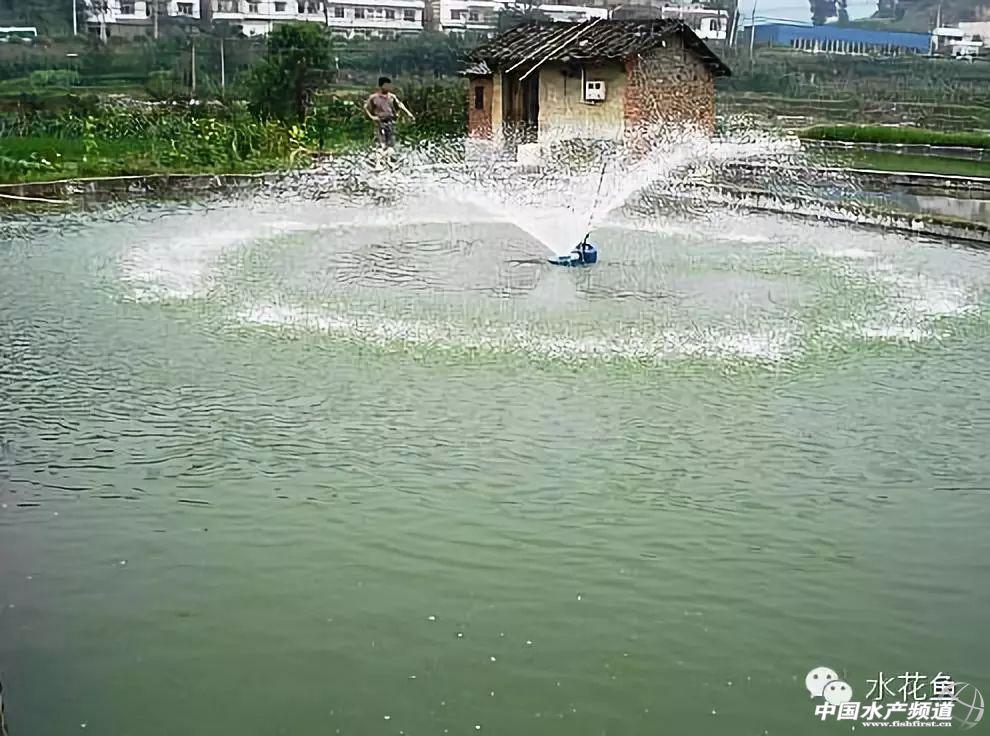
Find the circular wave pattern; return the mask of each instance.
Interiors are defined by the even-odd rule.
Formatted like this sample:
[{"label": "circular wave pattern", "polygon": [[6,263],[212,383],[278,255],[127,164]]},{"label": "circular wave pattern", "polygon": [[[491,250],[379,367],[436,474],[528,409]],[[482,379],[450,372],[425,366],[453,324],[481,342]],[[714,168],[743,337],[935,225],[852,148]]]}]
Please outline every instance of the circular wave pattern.
[{"label": "circular wave pattern", "polygon": [[547,264],[543,247],[508,223],[493,221],[489,212],[460,204],[456,209],[427,196],[373,208],[341,199],[314,202],[261,199],[202,212],[174,214],[164,229],[138,227],[119,264],[130,298],[161,301],[209,300],[228,324],[324,333],[331,339],[419,349],[522,354],[532,359],[661,362],[683,357],[782,364],[807,354],[843,350],[860,341],[912,343],[951,336],[956,325],[983,318],[990,270],[979,253],[860,229],[719,210],[700,217],[643,218],[618,212],[594,235],[603,255],[600,265],[587,269],[560,269]]}]

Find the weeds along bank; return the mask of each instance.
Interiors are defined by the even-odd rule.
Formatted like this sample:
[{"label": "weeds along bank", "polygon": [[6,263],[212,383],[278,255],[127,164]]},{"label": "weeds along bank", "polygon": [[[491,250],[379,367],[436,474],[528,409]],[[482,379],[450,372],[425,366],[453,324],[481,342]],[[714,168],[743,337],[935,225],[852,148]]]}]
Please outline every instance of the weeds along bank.
[{"label": "weeds along bank", "polygon": [[[303,122],[286,122],[254,114],[247,102],[191,104],[101,100],[91,97],[66,97],[53,104],[49,101],[27,101],[0,115],[3,142],[0,146],[0,180],[8,182],[35,181],[76,177],[175,172],[240,173],[307,165],[313,152],[340,151],[370,144],[372,129],[362,110],[365,93],[316,94]],[[407,142],[462,136],[466,125],[465,94],[462,82],[409,85],[400,92],[417,115],[416,122],[399,127],[399,135]]]}]

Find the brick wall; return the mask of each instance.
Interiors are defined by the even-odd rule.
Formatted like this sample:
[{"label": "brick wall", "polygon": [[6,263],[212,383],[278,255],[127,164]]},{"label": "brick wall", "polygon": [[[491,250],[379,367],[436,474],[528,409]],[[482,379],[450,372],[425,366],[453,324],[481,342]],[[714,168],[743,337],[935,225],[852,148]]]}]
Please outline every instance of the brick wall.
[{"label": "brick wall", "polygon": [[627,130],[658,123],[672,124],[676,126],[698,128],[709,134],[715,130],[715,89],[714,76],[694,54],[684,48],[680,38],[667,39],[667,45],[648,54],[626,59],[627,81],[625,99],[625,117]]},{"label": "brick wall", "polygon": [[[477,138],[492,139],[492,111],[494,88],[492,77],[470,77],[467,94],[468,116],[468,137]],[[480,100],[481,104],[480,110],[477,104]],[[477,99],[480,93],[481,99]]]}]

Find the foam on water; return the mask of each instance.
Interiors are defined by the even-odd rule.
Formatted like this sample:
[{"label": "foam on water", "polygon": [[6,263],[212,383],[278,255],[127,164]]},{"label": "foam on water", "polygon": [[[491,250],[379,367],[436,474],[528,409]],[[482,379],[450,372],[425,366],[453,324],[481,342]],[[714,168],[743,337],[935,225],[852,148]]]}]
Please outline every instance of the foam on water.
[{"label": "foam on water", "polygon": [[563,330],[549,334],[519,325],[458,325],[438,320],[399,319],[385,314],[333,314],[327,309],[311,309],[281,305],[277,306],[258,306],[235,315],[238,321],[286,329],[321,332],[340,338],[369,342],[383,347],[398,344],[422,346],[440,350],[474,351],[483,350],[499,353],[522,353],[535,358],[573,360],[627,360],[652,364],[679,357],[740,358],[766,362],[779,362],[787,356],[795,336],[786,334],[733,332],[709,327],[690,330],[671,330],[648,334],[567,335]]},{"label": "foam on water", "polygon": [[[659,139],[646,151],[603,145],[553,148],[547,166],[523,167],[490,157],[467,163],[431,165],[422,150],[410,154],[405,170],[376,179],[364,162],[347,161],[291,177],[281,187],[246,202],[230,201],[214,209],[172,214],[141,228],[120,260],[121,277],[136,299],[215,301],[232,323],[310,331],[348,341],[449,350],[507,352],[551,359],[656,362],[688,357],[773,363],[799,359],[810,347],[862,340],[911,343],[943,337],[947,320],[979,317],[990,278],[988,267],[968,253],[915,241],[908,236],[770,215],[749,215],[729,204],[698,203],[697,172],[738,160],[780,159],[793,151],[793,141],[751,137],[738,140]],[[566,252],[595,224],[604,260],[593,269],[561,270],[545,264],[540,243]],[[650,190],[687,197],[690,207],[649,204]],[[626,204],[647,192],[645,206]]]}]

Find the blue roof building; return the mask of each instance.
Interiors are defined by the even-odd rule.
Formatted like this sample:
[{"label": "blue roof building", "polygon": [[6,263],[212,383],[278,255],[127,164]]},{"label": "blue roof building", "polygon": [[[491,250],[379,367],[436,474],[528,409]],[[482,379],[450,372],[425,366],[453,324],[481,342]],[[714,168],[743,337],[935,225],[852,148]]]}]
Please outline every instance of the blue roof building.
[{"label": "blue roof building", "polygon": [[755,26],[755,42],[773,46],[780,46],[822,53],[857,54],[883,54],[892,55],[910,53],[928,54],[931,48],[931,37],[926,33],[877,31],[828,25],[814,26],[780,23],[759,25]]}]

